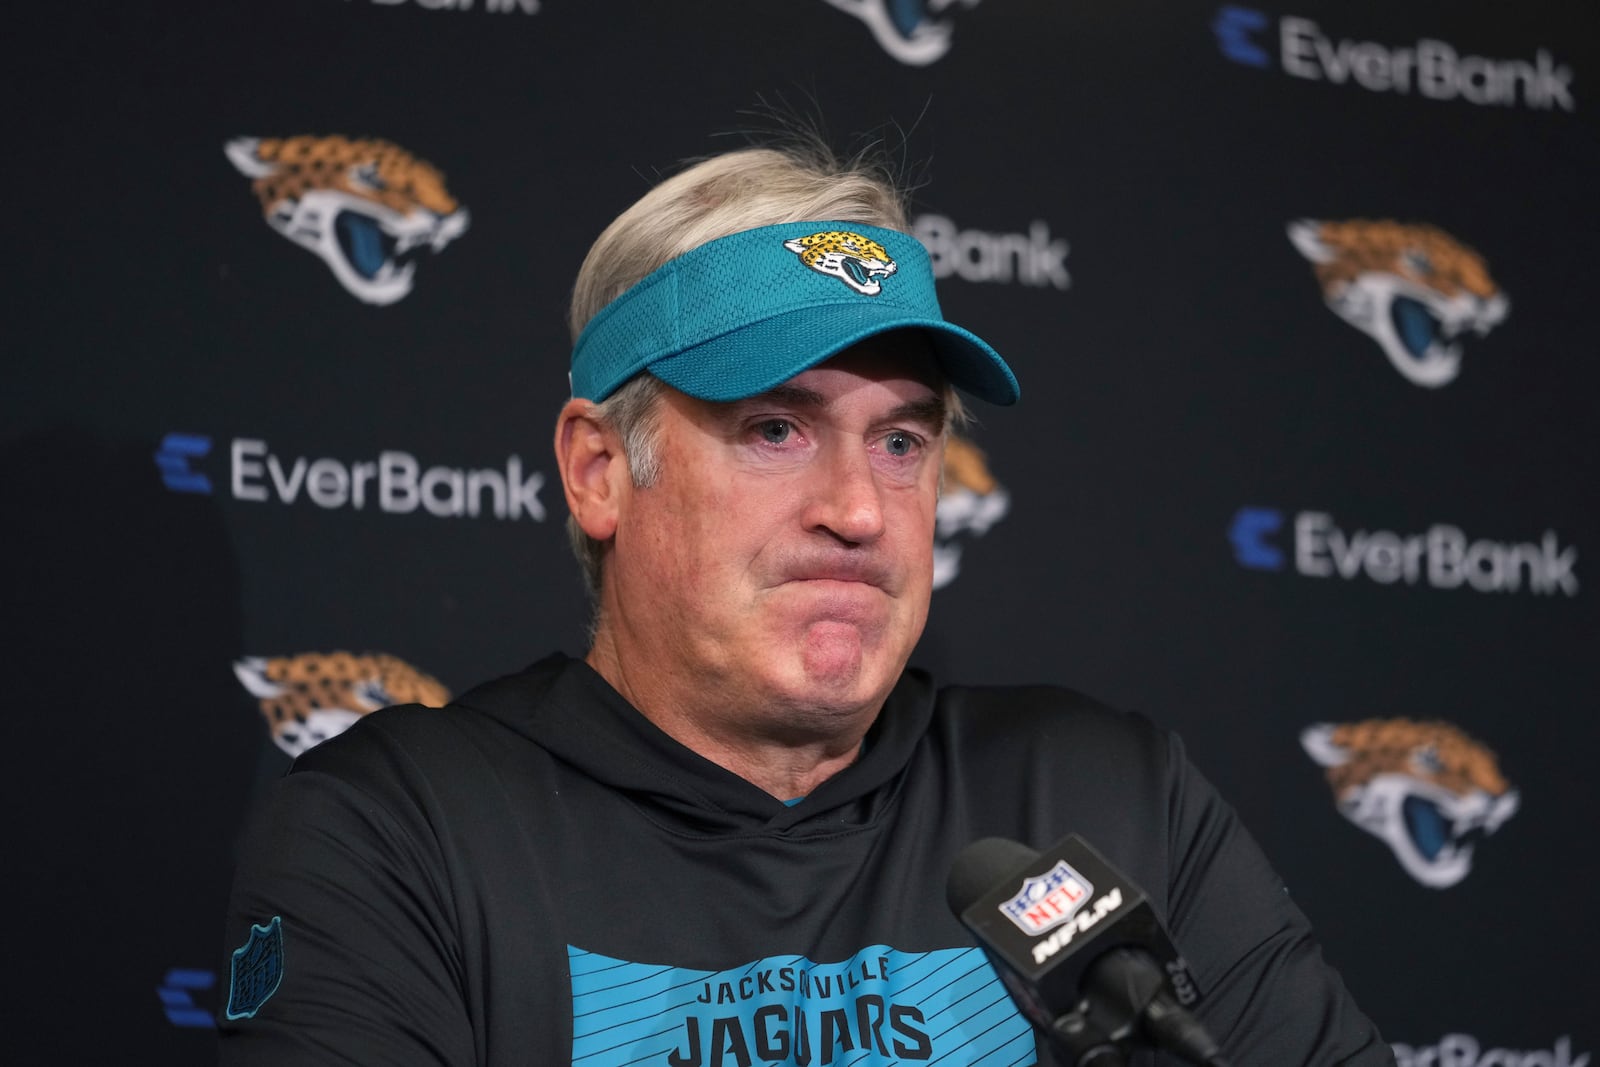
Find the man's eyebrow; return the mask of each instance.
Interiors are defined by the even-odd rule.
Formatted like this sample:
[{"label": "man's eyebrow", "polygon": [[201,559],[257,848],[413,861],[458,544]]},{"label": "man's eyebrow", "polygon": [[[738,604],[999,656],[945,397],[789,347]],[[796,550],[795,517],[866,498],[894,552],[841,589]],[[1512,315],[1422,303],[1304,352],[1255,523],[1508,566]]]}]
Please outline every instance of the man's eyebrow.
[{"label": "man's eyebrow", "polygon": [[768,402],[786,406],[803,407],[822,407],[827,405],[827,398],[821,393],[813,390],[787,383],[783,383],[748,399],[753,402]]},{"label": "man's eyebrow", "polygon": [[923,398],[909,401],[898,406],[884,417],[884,422],[919,422],[932,427],[938,432],[942,432],[946,426],[947,408],[944,398],[937,393]]},{"label": "man's eyebrow", "polygon": [[[947,408],[944,398],[937,393],[902,403],[877,420],[881,422],[919,422],[942,430],[946,422]],[[746,403],[768,402],[784,406],[821,408],[827,406],[827,398],[819,392],[784,382],[751,398]]]}]

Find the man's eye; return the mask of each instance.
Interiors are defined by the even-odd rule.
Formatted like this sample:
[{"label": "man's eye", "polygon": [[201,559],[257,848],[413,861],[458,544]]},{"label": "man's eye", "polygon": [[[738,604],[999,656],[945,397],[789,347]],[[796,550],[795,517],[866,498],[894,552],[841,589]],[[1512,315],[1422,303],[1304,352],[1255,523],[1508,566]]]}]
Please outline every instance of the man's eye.
[{"label": "man's eye", "polygon": [[919,442],[915,436],[903,431],[893,431],[884,436],[883,443],[885,452],[892,456],[901,457],[909,455],[914,452]]},{"label": "man's eye", "polygon": [[788,421],[780,419],[770,419],[759,423],[757,429],[764,441],[773,444],[782,444],[791,436],[792,426]]}]

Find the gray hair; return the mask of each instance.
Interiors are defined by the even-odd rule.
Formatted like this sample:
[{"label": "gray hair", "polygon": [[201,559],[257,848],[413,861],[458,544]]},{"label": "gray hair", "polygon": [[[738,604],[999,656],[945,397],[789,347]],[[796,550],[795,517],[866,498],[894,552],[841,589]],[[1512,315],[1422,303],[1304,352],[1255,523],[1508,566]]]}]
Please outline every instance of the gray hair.
[{"label": "gray hair", "polygon": [[579,270],[568,315],[573,342],[599,310],[663,264],[714,239],[763,226],[824,219],[855,222],[903,231],[909,230],[903,194],[885,164],[866,155],[843,161],[819,141],[798,140],[785,146],[742,149],[706,159],[659,184],[620,215],[596,239]]}]

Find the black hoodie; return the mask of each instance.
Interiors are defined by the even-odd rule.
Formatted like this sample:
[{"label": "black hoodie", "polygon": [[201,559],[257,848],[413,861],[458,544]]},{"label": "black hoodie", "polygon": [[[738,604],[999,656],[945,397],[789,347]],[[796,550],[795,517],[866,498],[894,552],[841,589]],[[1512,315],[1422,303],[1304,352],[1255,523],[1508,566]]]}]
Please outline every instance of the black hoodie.
[{"label": "black hoodie", "polygon": [[1185,758],[1177,738],[1062,688],[943,688],[909,670],[891,694],[854,763],[790,806],[665,736],[584,663],[558,655],[471,691],[443,710],[409,706],[381,710],[301,756],[265,801],[243,847],[228,918],[231,988],[220,1022],[222,1064],[392,1064],[749,1067],[754,1064],[1016,1065],[1049,1060],[945,901],[945,879],[958,852],[973,839],[997,835],[1041,848],[1077,831],[1147,891],[1206,994],[1200,1014],[1233,1064],[1392,1063],[1391,1052],[1322,959],[1305,919],[1233,813]]}]

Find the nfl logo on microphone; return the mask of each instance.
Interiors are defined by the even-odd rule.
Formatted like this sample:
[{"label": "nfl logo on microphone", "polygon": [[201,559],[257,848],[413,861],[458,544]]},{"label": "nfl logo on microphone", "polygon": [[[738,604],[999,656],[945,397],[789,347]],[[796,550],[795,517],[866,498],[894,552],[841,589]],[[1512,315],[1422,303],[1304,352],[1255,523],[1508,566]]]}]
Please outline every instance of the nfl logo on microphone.
[{"label": "nfl logo on microphone", "polygon": [[1000,905],[999,910],[1028,936],[1036,936],[1069,920],[1093,895],[1093,885],[1064,861],[1058,860],[1052,869],[1040,875],[1026,877],[1018,894]]}]

